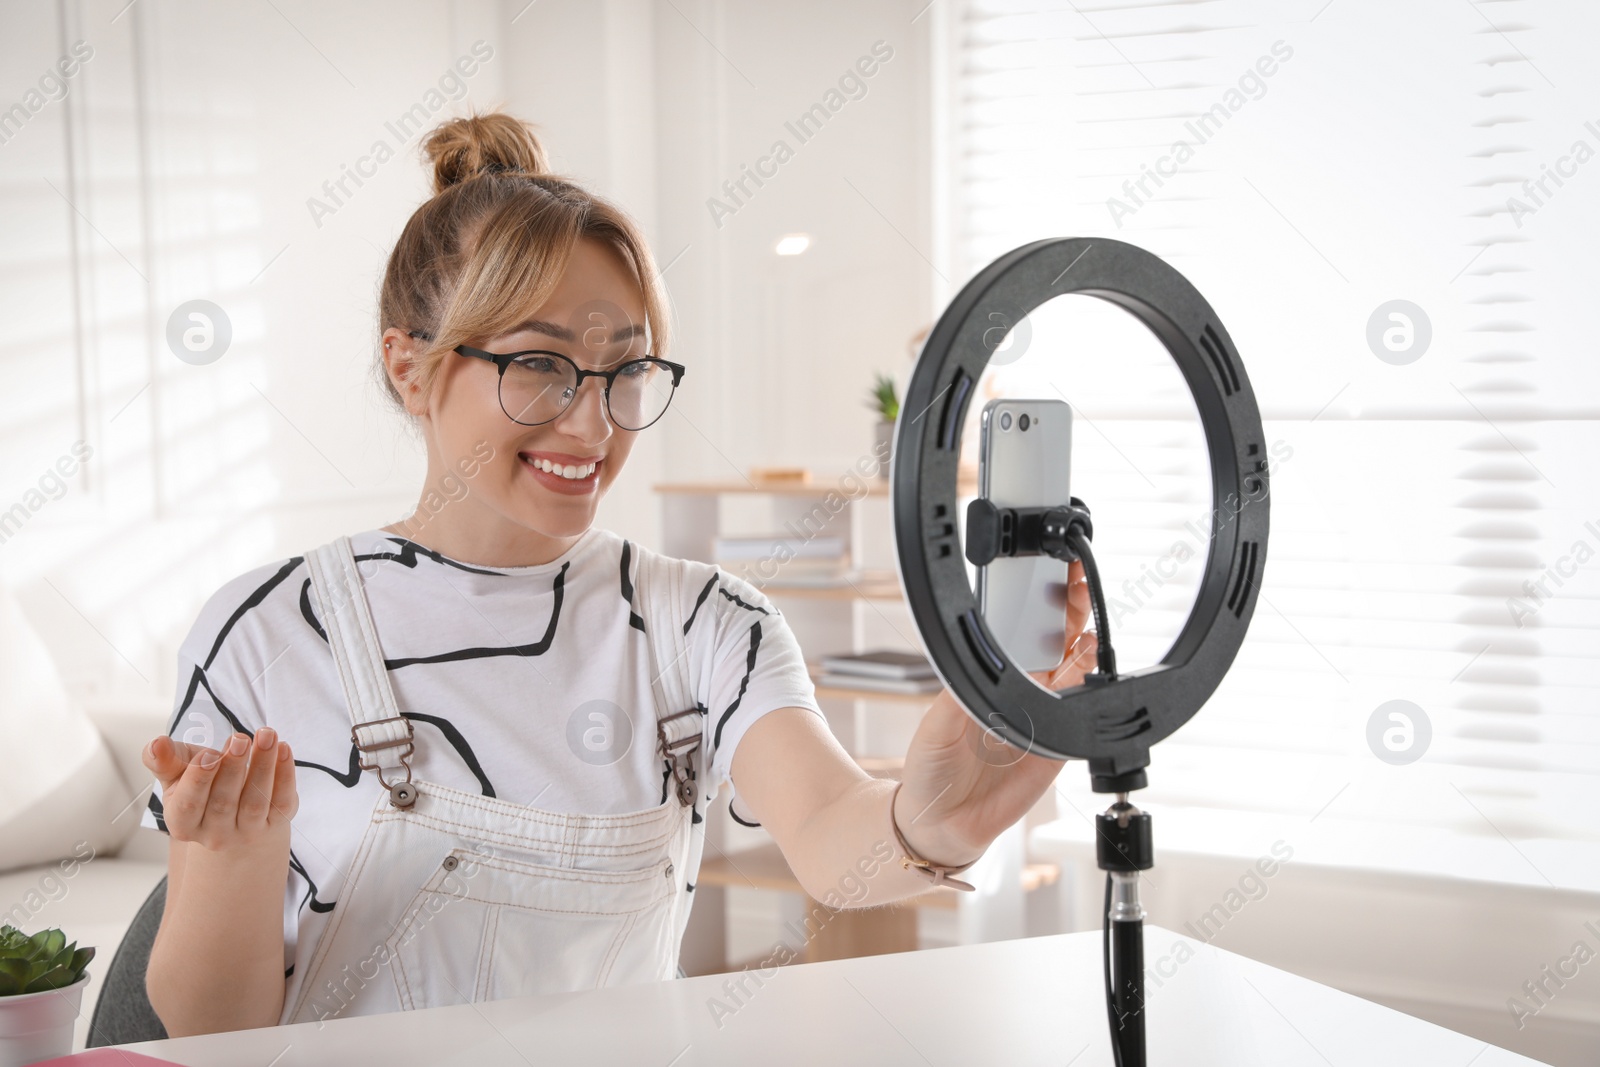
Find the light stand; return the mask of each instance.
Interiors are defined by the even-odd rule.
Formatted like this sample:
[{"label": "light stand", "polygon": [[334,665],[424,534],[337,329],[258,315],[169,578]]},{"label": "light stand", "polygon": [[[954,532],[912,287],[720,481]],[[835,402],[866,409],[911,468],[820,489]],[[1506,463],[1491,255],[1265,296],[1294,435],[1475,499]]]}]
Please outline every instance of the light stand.
[{"label": "light stand", "polygon": [[[1000,257],[968,282],[941,316],[917,360],[898,422],[891,465],[892,511],[899,575],[928,657],[945,685],[976,721],[1014,746],[1058,759],[1086,759],[1094,791],[1116,795],[1116,802],[1096,820],[1096,859],[1107,874],[1103,936],[1107,1005],[1113,1052],[1120,1067],[1145,1067],[1142,919],[1137,879],[1154,864],[1150,817],[1128,802],[1128,793],[1146,786],[1149,749],[1187,721],[1213,693],[1242,645],[1260,585],[1268,530],[1267,467],[1259,413],[1244,367],[1217,315],[1188,280],[1159,258],[1135,246],[1107,239],[1055,238],[1024,245]],[[955,506],[962,426],[977,382],[1005,334],[1048,298],[1080,292],[1117,304],[1138,318],[1161,340],[1186,380],[1204,427],[1212,476],[1213,516],[1201,586],[1184,628],[1159,664],[1118,674],[1100,579],[1090,546],[1092,527],[1087,506],[1077,498],[1053,508],[1000,508],[980,497],[967,507],[964,553],[958,540]],[[962,558],[984,566],[997,556],[1040,555],[1082,560],[1091,595],[1098,641],[1097,669],[1072,688],[1046,691],[1012,663],[978,609]]]},{"label": "light stand", "polygon": [[1103,950],[1108,1018],[1116,1062],[1124,1067],[1145,1067],[1145,1041],[1143,941],[1143,910],[1138,894],[1139,873],[1154,865],[1150,816],[1129,804],[1126,793],[1119,793],[1115,805],[1097,817],[1097,858],[1100,868],[1107,871],[1103,931]]}]

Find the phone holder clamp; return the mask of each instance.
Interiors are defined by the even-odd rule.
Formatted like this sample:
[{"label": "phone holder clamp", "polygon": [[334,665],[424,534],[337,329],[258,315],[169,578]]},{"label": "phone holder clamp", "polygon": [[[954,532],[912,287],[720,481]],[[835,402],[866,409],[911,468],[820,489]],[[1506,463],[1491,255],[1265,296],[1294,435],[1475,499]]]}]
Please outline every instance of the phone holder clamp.
[{"label": "phone holder clamp", "polygon": [[[1093,530],[1088,506],[1079,497],[1071,497],[1067,506],[999,507],[981,495],[970,502],[966,514],[965,556],[975,566],[987,566],[996,558],[1046,555],[1068,563],[1081,560],[1089,587],[1096,625],[1098,670],[1082,678],[1085,686],[1100,686],[1116,680],[1117,674],[1107,612],[1100,585],[1099,573],[1090,546]],[[1093,765],[1097,791],[1103,791],[1099,779],[1104,777]],[[1129,786],[1120,777],[1117,782],[1118,791],[1143,785]]]},{"label": "phone holder clamp", "polygon": [[967,560],[977,566],[988,566],[995,558],[1048,555],[1069,563],[1080,559],[1080,554],[1068,544],[1075,532],[1085,539],[1092,539],[1093,531],[1089,508],[1080,498],[1073,496],[1068,506],[1023,507],[1019,508],[999,507],[981,495],[970,502],[966,512],[965,553]]}]

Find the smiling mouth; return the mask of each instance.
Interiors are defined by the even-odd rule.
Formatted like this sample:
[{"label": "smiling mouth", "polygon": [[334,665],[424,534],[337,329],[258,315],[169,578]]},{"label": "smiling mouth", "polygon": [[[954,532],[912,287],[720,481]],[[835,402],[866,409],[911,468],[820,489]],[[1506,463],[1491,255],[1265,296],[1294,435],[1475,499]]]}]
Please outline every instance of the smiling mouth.
[{"label": "smiling mouth", "polygon": [[552,461],[531,456],[525,453],[518,453],[519,460],[537,469],[569,481],[580,482],[595,476],[603,459],[580,465],[568,464],[557,464]]}]

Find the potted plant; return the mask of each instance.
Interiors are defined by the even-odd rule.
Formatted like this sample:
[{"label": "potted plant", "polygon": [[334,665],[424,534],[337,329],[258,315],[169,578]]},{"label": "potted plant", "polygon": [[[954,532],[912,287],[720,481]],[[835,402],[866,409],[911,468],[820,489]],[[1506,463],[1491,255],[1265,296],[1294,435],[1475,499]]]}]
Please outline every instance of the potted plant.
[{"label": "potted plant", "polygon": [[82,994],[90,978],[85,968],[95,954],[95,947],[78,948],[76,942],[69,944],[60,928],[39,931],[29,937],[8,923],[0,928],[0,1067],[16,1067],[71,1053],[74,1023],[80,1013]]},{"label": "potted plant", "polygon": [[899,413],[899,403],[893,378],[883,373],[878,373],[867,405],[878,413],[879,419],[875,425],[874,454],[881,458],[877,476],[885,480],[889,477],[889,460],[895,421]]}]

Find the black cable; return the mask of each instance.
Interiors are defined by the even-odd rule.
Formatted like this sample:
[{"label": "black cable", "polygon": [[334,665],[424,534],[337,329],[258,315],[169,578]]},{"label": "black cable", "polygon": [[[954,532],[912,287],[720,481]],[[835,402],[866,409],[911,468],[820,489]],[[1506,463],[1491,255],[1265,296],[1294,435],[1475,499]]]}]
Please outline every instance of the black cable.
[{"label": "black cable", "polygon": [[[1091,527],[1086,507],[1074,497],[1071,508],[1050,515],[1045,521],[1045,533],[1040,546],[1044,553],[1067,561],[1076,558],[1082,561],[1096,627],[1098,675],[1085,675],[1085,681],[1112,682],[1116,677],[1115,659],[1106,604],[1099,571],[1090,546]],[[1131,1035],[1125,1030],[1126,1022],[1119,1012],[1113,974],[1111,942],[1113,878],[1109,868],[1106,874],[1102,919],[1102,956],[1108,1029],[1115,1067],[1124,1067],[1124,1043]],[[1119,933],[1119,967],[1126,961]],[[1142,1050],[1136,1046],[1136,1062],[1143,1064]]]},{"label": "black cable", "polygon": [[1100,673],[1109,681],[1116,678],[1115,659],[1104,597],[1097,565],[1092,554],[1089,540],[1078,527],[1072,527],[1066,533],[1066,542],[1073,552],[1082,560],[1086,577],[1089,584],[1097,638],[1097,662]]},{"label": "black cable", "polygon": [[1106,1003],[1109,1032],[1115,1067],[1123,1067],[1121,1043],[1121,1028],[1115,1005],[1115,1000],[1111,966],[1110,935],[1111,920],[1110,911],[1112,892],[1112,875],[1107,871],[1105,883],[1102,947]]},{"label": "black cable", "polygon": [[[1097,635],[1097,663],[1102,680],[1109,681],[1116,678],[1115,659],[1104,596],[1098,569],[1093,556],[1086,527],[1069,520],[1063,540],[1070,551],[1082,560],[1089,588]],[[1123,1067],[1123,1026],[1117,1010],[1112,970],[1111,937],[1111,904],[1114,880],[1108,869],[1105,879],[1105,889],[1102,913],[1102,953],[1107,1017],[1109,1034],[1115,1067]]]}]

